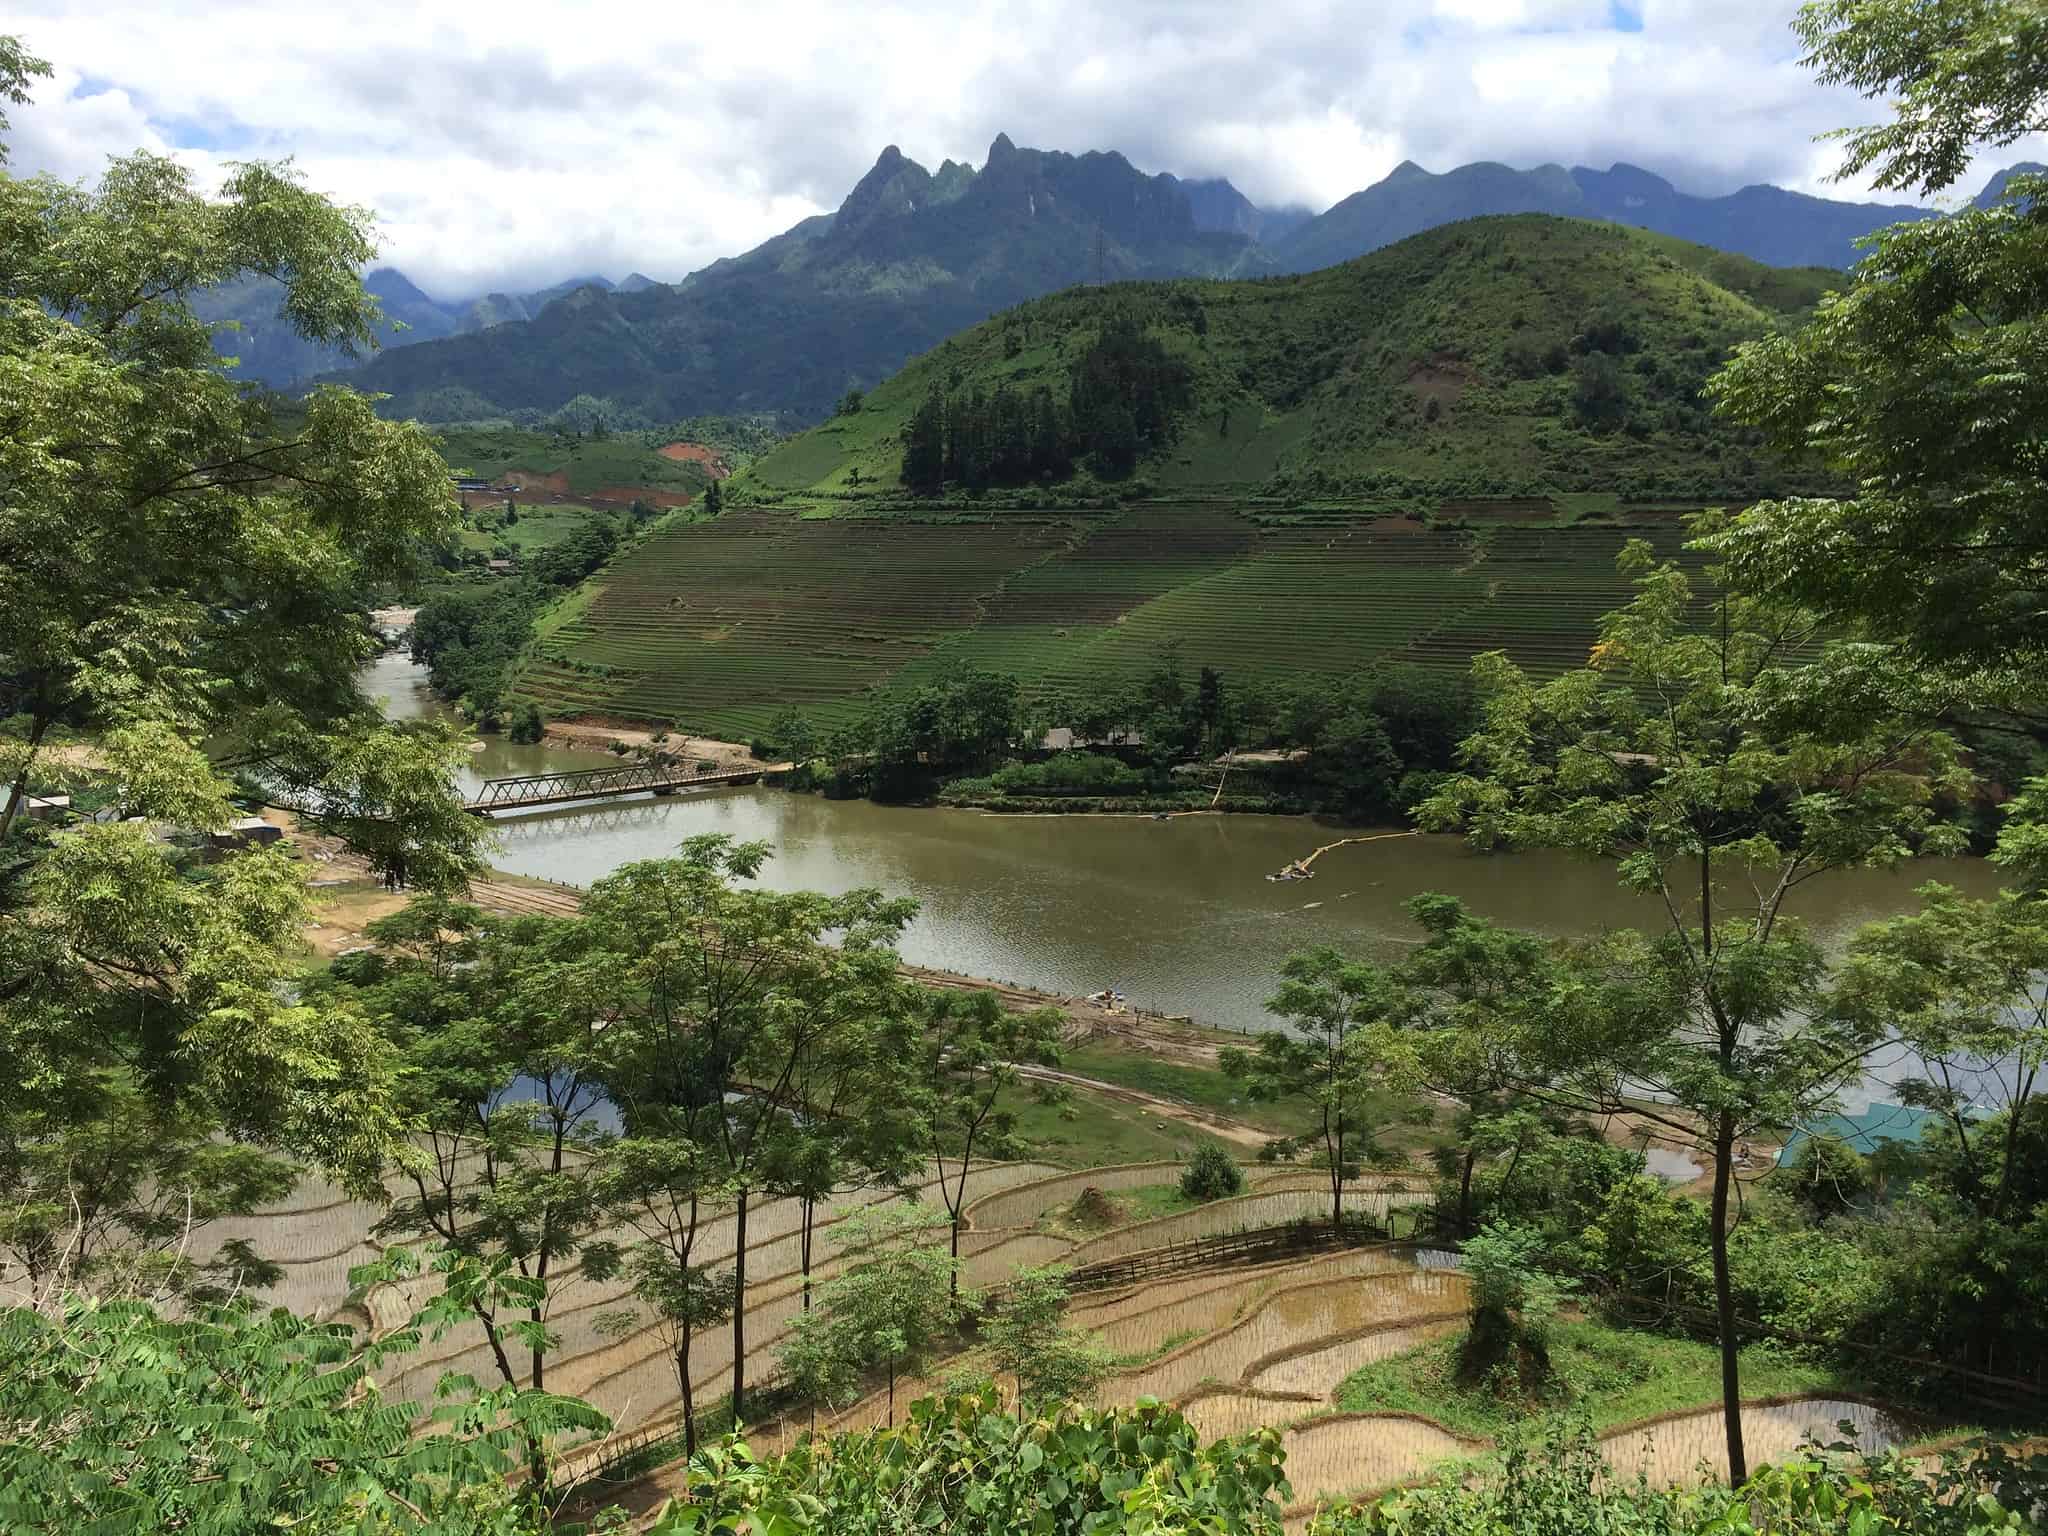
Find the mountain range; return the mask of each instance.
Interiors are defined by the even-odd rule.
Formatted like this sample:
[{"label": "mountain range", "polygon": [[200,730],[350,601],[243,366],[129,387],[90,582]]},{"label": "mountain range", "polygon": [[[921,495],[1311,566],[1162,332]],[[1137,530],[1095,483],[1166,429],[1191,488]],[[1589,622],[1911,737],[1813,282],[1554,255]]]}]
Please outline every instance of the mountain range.
[{"label": "mountain range", "polygon": [[[491,292],[461,305],[434,300],[396,268],[381,267],[367,273],[364,286],[378,299],[385,321],[379,336],[381,348],[390,349],[484,329],[492,325],[530,320],[555,299],[588,286],[605,291],[632,292],[655,286],[654,280],[636,272],[618,284],[601,275],[580,276],[528,293]],[[278,313],[280,285],[267,277],[253,276],[209,290],[195,303],[202,319],[215,324],[232,321],[237,328],[218,335],[217,351],[238,358],[237,374],[280,388],[349,366],[357,361],[338,349],[303,340]]]},{"label": "mountain range", "polygon": [[[410,326],[348,379],[390,397],[386,410],[432,421],[538,418],[581,396],[621,424],[720,411],[778,411],[818,420],[851,388],[869,388],[945,337],[1019,302],[1088,281],[1183,277],[1251,277],[1306,272],[1341,263],[1428,229],[1477,216],[1534,212],[1626,223],[1781,266],[1848,266],[1862,235],[1899,220],[1934,216],[1918,206],[1835,201],[1758,185],[1719,198],[1688,195],[1653,173],[1622,163],[1605,171],[1476,163],[1437,175],[1409,163],[1322,213],[1258,207],[1228,182],[1143,173],[1116,152],[1067,153],[1020,148],[999,134],[980,169],[948,159],[933,173],[890,145],[834,212],[809,218],[742,255],[717,261],[674,284],[581,278],[524,296],[492,295],[465,306],[438,305],[391,268],[370,276],[389,314]],[[246,329],[231,341],[249,373],[278,384],[319,371],[291,353],[281,325],[254,322],[254,291],[236,294]],[[2010,172],[2000,173],[1977,201],[1994,199]]]}]

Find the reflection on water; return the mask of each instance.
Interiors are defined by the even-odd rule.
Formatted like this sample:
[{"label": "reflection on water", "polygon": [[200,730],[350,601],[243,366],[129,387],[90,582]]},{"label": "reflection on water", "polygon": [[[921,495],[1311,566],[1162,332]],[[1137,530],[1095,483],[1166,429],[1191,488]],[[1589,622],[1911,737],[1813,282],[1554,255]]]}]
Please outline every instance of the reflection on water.
[{"label": "reflection on water", "polygon": [[[1419,937],[1401,904],[1419,891],[1452,894],[1497,921],[1559,936],[1660,920],[1661,910],[1619,889],[1609,868],[1557,854],[1482,855],[1450,837],[1411,837],[1341,848],[1319,860],[1313,886],[1269,882],[1264,876],[1330,838],[1305,818],[1255,816],[1151,818],[1086,816],[1019,817],[836,801],[756,787],[531,815],[500,823],[495,864],[516,872],[584,885],[629,861],[667,856],[685,837],[712,832],[769,843],[776,852],[760,877],[768,887],[841,893],[865,885],[918,900],[921,909],[900,947],[912,962],[1076,996],[1114,986],[1140,1007],[1239,1028],[1263,1028],[1282,962],[1295,950],[1326,943],[1383,961],[1400,957]],[[1913,886],[1934,877],[1983,893],[1996,887],[1987,865],[1966,859],[1815,879],[1798,892],[1798,910],[1825,940],[1910,905]],[[474,765],[475,777],[610,762],[606,756],[514,747],[494,737]],[[397,653],[377,663],[366,682],[399,714],[418,715],[435,707],[411,661]]]},{"label": "reflection on water", "polygon": [[1687,1152],[1658,1144],[1649,1144],[1643,1151],[1647,1172],[1672,1184],[1688,1184],[1700,1177],[1702,1171],[1699,1165]]}]

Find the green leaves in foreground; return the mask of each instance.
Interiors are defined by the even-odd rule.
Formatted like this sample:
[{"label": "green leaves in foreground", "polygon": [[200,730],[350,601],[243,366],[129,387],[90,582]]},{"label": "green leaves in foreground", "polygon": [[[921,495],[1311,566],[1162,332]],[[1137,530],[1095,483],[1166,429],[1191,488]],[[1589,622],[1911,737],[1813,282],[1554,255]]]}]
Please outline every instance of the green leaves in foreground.
[{"label": "green leaves in foreground", "polygon": [[360,1344],[348,1325],[321,1325],[278,1310],[260,1318],[246,1303],[172,1320],[145,1303],[75,1301],[58,1317],[19,1307],[0,1313],[0,1530],[106,1533],[177,1531],[193,1536],[232,1536],[272,1529],[321,1536],[375,1531],[433,1536],[524,1536],[550,1528],[529,1493],[509,1480],[533,1441],[606,1428],[606,1418],[579,1400],[508,1388],[479,1392],[467,1378],[444,1377],[434,1407],[385,1400],[370,1378],[386,1358],[416,1348],[422,1333],[409,1327],[376,1344]]},{"label": "green leaves in foreground", "polygon": [[1451,1473],[1430,1486],[1394,1494],[1356,1510],[1325,1513],[1310,1526],[1310,1536],[1698,1536],[1992,1536],[1992,1532],[2028,1536],[2042,1528],[2028,1516],[2048,1491],[2048,1458],[2017,1459],[1999,1446],[1949,1453],[1936,1467],[1893,1453],[1844,1462],[1815,1450],[1762,1469],[1737,1492],[1716,1484],[1694,1490],[1667,1490],[1617,1477],[1606,1466],[1589,1426],[1556,1419],[1534,1432],[1507,1439],[1500,1475],[1474,1479]]},{"label": "green leaves in foreground", "polygon": [[1281,1470],[1280,1435],[1273,1430],[1204,1447],[1179,1412],[1151,1400],[1101,1413],[1072,1409],[1020,1422],[1005,1415],[993,1388],[978,1393],[919,1401],[905,1427],[808,1441],[778,1461],[758,1463],[736,1438],[693,1459],[682,1497],[668,1505],[653,1528],[654,1536],[701,1536],[746,1530],[761,1536],[816,1530],[844,1536],[907,1531],[1086,1533],[1097,1536],[1208,1532],[1279,1536],[1281,1509],[1292,1495]]}]

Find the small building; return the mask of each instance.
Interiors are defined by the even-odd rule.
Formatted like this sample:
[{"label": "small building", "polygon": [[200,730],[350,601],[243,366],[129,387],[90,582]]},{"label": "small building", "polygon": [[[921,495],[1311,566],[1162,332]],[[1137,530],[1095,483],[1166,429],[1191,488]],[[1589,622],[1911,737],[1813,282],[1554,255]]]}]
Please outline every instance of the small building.
[{"label": "small building", "polygon": [[514,574],[517,569],[517,562],[509,559],[494,558],[487,561],[486,566],[487,571],[494,575],[507,575]]},{"label": "small building", "polygon": [[30,793],[24,796],[20,814],[28,819],[39,821],[52,821],[67,818],[71,811],[71,796],[62,794],[40,795]]},{"label": "small building", "polygon": [[472,476],[450,476],[455,489],[460,492],[488,493],[492,488],[486,478]]},{"label": "small building", "polygon": [[231,851],[272,844],[282,840],[283,830],[257,816],[237,818],[225,829],[207,834],[206,842],[209,860]]}]

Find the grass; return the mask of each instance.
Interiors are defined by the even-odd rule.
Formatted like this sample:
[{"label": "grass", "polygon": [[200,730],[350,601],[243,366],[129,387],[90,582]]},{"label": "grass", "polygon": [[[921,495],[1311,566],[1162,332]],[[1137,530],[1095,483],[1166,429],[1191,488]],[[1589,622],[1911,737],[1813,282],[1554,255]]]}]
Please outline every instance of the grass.
[{"label": "grass", "polygon": [[1176,1160],[1189,1156],[1196,1146],[1213,1139],[1185,1124],[1165,1121],[1137,1106],[1114,1100],[1085,1089],[1076,1089],[1065,1106],[1048,1105],[1025,1096],[1015,1106],[1015,1133],[1025,1144],[1027,1158],[1078,1168],[1134,1162]]},{"label": "grass", "polygon": [[[1459,1434],[1489,1438],[1538,1414],[1570,1406],[1585,1410],[1596,1431],[1674,1411],[1715,1405],[1721,1397],[1719,1350],[1712,1343],[1616,1328],[1590,1320],[1560,1322],[1553,1329],[1551,1357],[1559,1382],[1554,1400],[1535,1404],[1502,1397],[1460,1380],[1456,1361],[1465,1336],[1453,1335],[1357,1370],[1339,1386],[1335,1402],[1342,1411],[1411,1412],[1430,1418]],[[1741,1351],[1741,1375],[1745,1398],[1851,1389],[1836,1373],[1765,1343]]]},{"label": "grass", "polygon": [[1245,1097],[1243,1085],[1215,1069],[1169,1060],[1147,1052],[1091,1044],[1062,1051],[1061,1070],[1222,1114],[1280,1135],[1294,1135],[1304,1127],[1300,1106],[1253,1103]]}]

